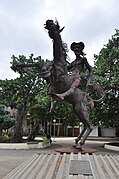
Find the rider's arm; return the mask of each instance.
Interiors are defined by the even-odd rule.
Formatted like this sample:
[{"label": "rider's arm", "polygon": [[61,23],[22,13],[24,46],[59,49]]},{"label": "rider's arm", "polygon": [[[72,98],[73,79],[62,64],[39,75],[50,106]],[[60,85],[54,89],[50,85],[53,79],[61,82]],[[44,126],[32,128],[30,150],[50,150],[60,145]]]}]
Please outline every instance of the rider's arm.
[{"label": "rider's arm", "polygon": [[89,72],[89,73],[87,77],[87,84],[88,86],[91,82],[92,78],[92,68],[89,63],[88,64],[87,58],[84,58],[85,65]]},{"label": "rider's arm", "polygon": [[75,67],[75,61],[74,61],[68,65],[67,68],[69,70],[70,70]]}]

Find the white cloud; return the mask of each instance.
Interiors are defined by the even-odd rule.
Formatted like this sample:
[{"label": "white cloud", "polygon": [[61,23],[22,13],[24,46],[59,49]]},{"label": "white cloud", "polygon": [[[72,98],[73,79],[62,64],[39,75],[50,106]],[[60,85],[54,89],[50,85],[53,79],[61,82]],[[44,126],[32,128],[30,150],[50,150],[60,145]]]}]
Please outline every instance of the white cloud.
[{"label": "white cloud", "polygon": [[[118,28],[119,26],[118,14],[119,10],[119,1],[117,0],[82,0],[62,0],[58,1],[54,0],[22,0],[18,1],[14,0],[5,0],[0,2],[0,52],[0,79],[4,79],[6,78],[10,79],[16,77],[16,74],[10,69],[10,65],[11,57],[14,53],[15,56],[22,54],[28,56],[33,52],[36,56],[41,55],[45,59],[52,59],[52,45],[51,40],[44,29],[44,24],[47,19],[55,19],[55,17],[59,20],[60,26],[65,26],[65,29],[62,33],[62,38],[68,45],[70,48],[70,44],[74,41],[83,41],[86,46],[85,51],[90,64],[93,65],[93,54],[98,54],[102,47],[115,32],[114,29]],[[70,49],[69,55],[72,60],[76,57]]]}]

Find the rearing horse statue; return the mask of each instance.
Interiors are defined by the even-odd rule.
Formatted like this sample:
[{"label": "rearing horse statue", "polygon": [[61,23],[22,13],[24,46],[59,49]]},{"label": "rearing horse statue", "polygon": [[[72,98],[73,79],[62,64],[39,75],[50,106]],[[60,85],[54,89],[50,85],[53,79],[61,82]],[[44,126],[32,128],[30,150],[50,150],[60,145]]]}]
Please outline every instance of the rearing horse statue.
[{"label": "rearing horse statue", "polygon": [[71,104],[72,104],[73,108],[74,111],[84,125],[84,127],[80,134],[79,134],[75,140],[75,144],[73,146],[79,149],[81,149],[81,146],[84,145],[85,142],[87,138],[93,129],[91,124],[89,120],[89,114],[91,110],[92,110],[94,106],[94,102],[93,99],[84,92],[81,91],[77,86],[78,72],[76,71],[75,75],[76,79],[74,82],[74,79],[69,76],[67,68],[66,57],[64,54],[63,46],[61,37],[60,33],[63,29],[64,28],[60,29],[58,22],[54,23],[53,20],[47,20],[44,28],[48,30],[49,37],[53,40],[53,54],[54,58],[52,63],[52,67],[49,73],[49,76],[48,75],[44,69],[45,73],[43,74],[44,78],[46,74],[47,77],[49,77],[50,85],[49,94],[53,97],[55,96],[56,98],[60,96],[60,94],[64,94],[63,97],[63,99]]},{"label": "rearing horse statue", "polygon": [[55,101],[60,98],[72,104],[74,112],[78,116],[80,121],[84,124],[84,127],[80,134],[77,137],[73,146],[81,150],[82,145],[84,145],[87,138],[91,132],[93,128],[90,122],[89,118],[89,114],[91,110],[92,110],[94,106],[94,102],[100,102],[104,100],[105,94],[103,90],[99,85],[90,83],[90,87],[93,89],[97,91],[101,94],[101,98],[97,100],[93,100],[89,95],[79,89],[80,77],[79,72],[76,68],[73,72],[71,76],[68,74],[66,57],[66,53],[64,48],[63,45],[60,33],[64,28],[60,29],[58,22],[54,23],[53,20],[47,20],[44,28],[48,30],[49,37],[53,40],[53,52],[54,60],[50,62],[45,65],[35,63],[29,64],[16,64],[11,67],[15,72],[17,68],[22,67],[37,67],[40,69],[40,73],[43,79],[45,79],[49,85],[49,93],[51,97],[51,107],[50,111],[52,111],[54,106]]}]

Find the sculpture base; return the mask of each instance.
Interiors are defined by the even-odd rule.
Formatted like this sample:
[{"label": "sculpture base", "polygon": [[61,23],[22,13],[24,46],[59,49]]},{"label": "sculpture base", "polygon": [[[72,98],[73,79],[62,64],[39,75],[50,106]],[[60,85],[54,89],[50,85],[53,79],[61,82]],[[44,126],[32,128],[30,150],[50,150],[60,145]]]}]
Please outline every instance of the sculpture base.
[{"label": "sculpture base", "polygon": [[96,149],[83,147],[81,149],[77,149],[73,147],[63,147],[55,149],[56,152],[60,152],[60,154],[65,154],[63,153],[70,154],[70,153],[79,154],[77,153],[86,154],[87,153],[91,155],[93,153],[97,151]]}]

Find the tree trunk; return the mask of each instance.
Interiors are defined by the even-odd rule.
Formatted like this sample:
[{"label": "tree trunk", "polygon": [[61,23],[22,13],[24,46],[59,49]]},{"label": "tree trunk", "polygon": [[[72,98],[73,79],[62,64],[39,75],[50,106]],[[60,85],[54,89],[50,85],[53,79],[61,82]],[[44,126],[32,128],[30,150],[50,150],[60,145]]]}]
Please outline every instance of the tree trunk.
[{"label": "tree trunk", "polygon": [[58,122],[58,123],[57,136],[61,135],[60,134],[60,118]]},{"label": "tree trunk", "polygon": [[66,124],[65,129],[66,133],[65,131],[66,136],[68,136],[68,126]]},{"label": "tree trunk", "polygon": [[18,112],[15,123],[14,130],[13,142],[15,143],[19,143],[22,142],[22,126],[23,116],[21,111],[21,115],[19,110]]},{"label": "tree trunk", "polygon": [[115,132],[116,137],[119,137],[119,126],[117,126],[116,129],[116,134]]},{"label": "tree trunk", "polygon": [[19,109],[17,113],[16,121],[15,122],[14,131],[13,142],[17,143],[21,143],[22,141],[23,129],[22,128],[23,120],[25,119],[27,112],[27,102],[25,101],[23,106],[21,106],[23,107]]},{"label": "tree trunk", "polygon": [[65,137],[65,125],[63,125],[63,134]]},{"label": "tree trunk", "polygon": [[35,137],[39,129],[40,123],[39,122],[37,123],[36,124],[33,128],[27,139],[28,140],[34,140]]},{"label": "tree trunk", "polygon": [[50,122],[50,137],[52,134],[52,122]]},{"label": "tree trunk", "polygon": [[41,121],[44,122],[42,124],[44,131],[44,135],[47,131],[46,130],[45,120],[46,114],[45,114],[42,119],[40,122],[40,120],[36,123],[28,137],[27,140],[34,140],[35,137],[38,132],[40,127]]},{"label": "tree trunk", "polygon": [[74,137],[74,126],[72,126],[72,137]]}]

